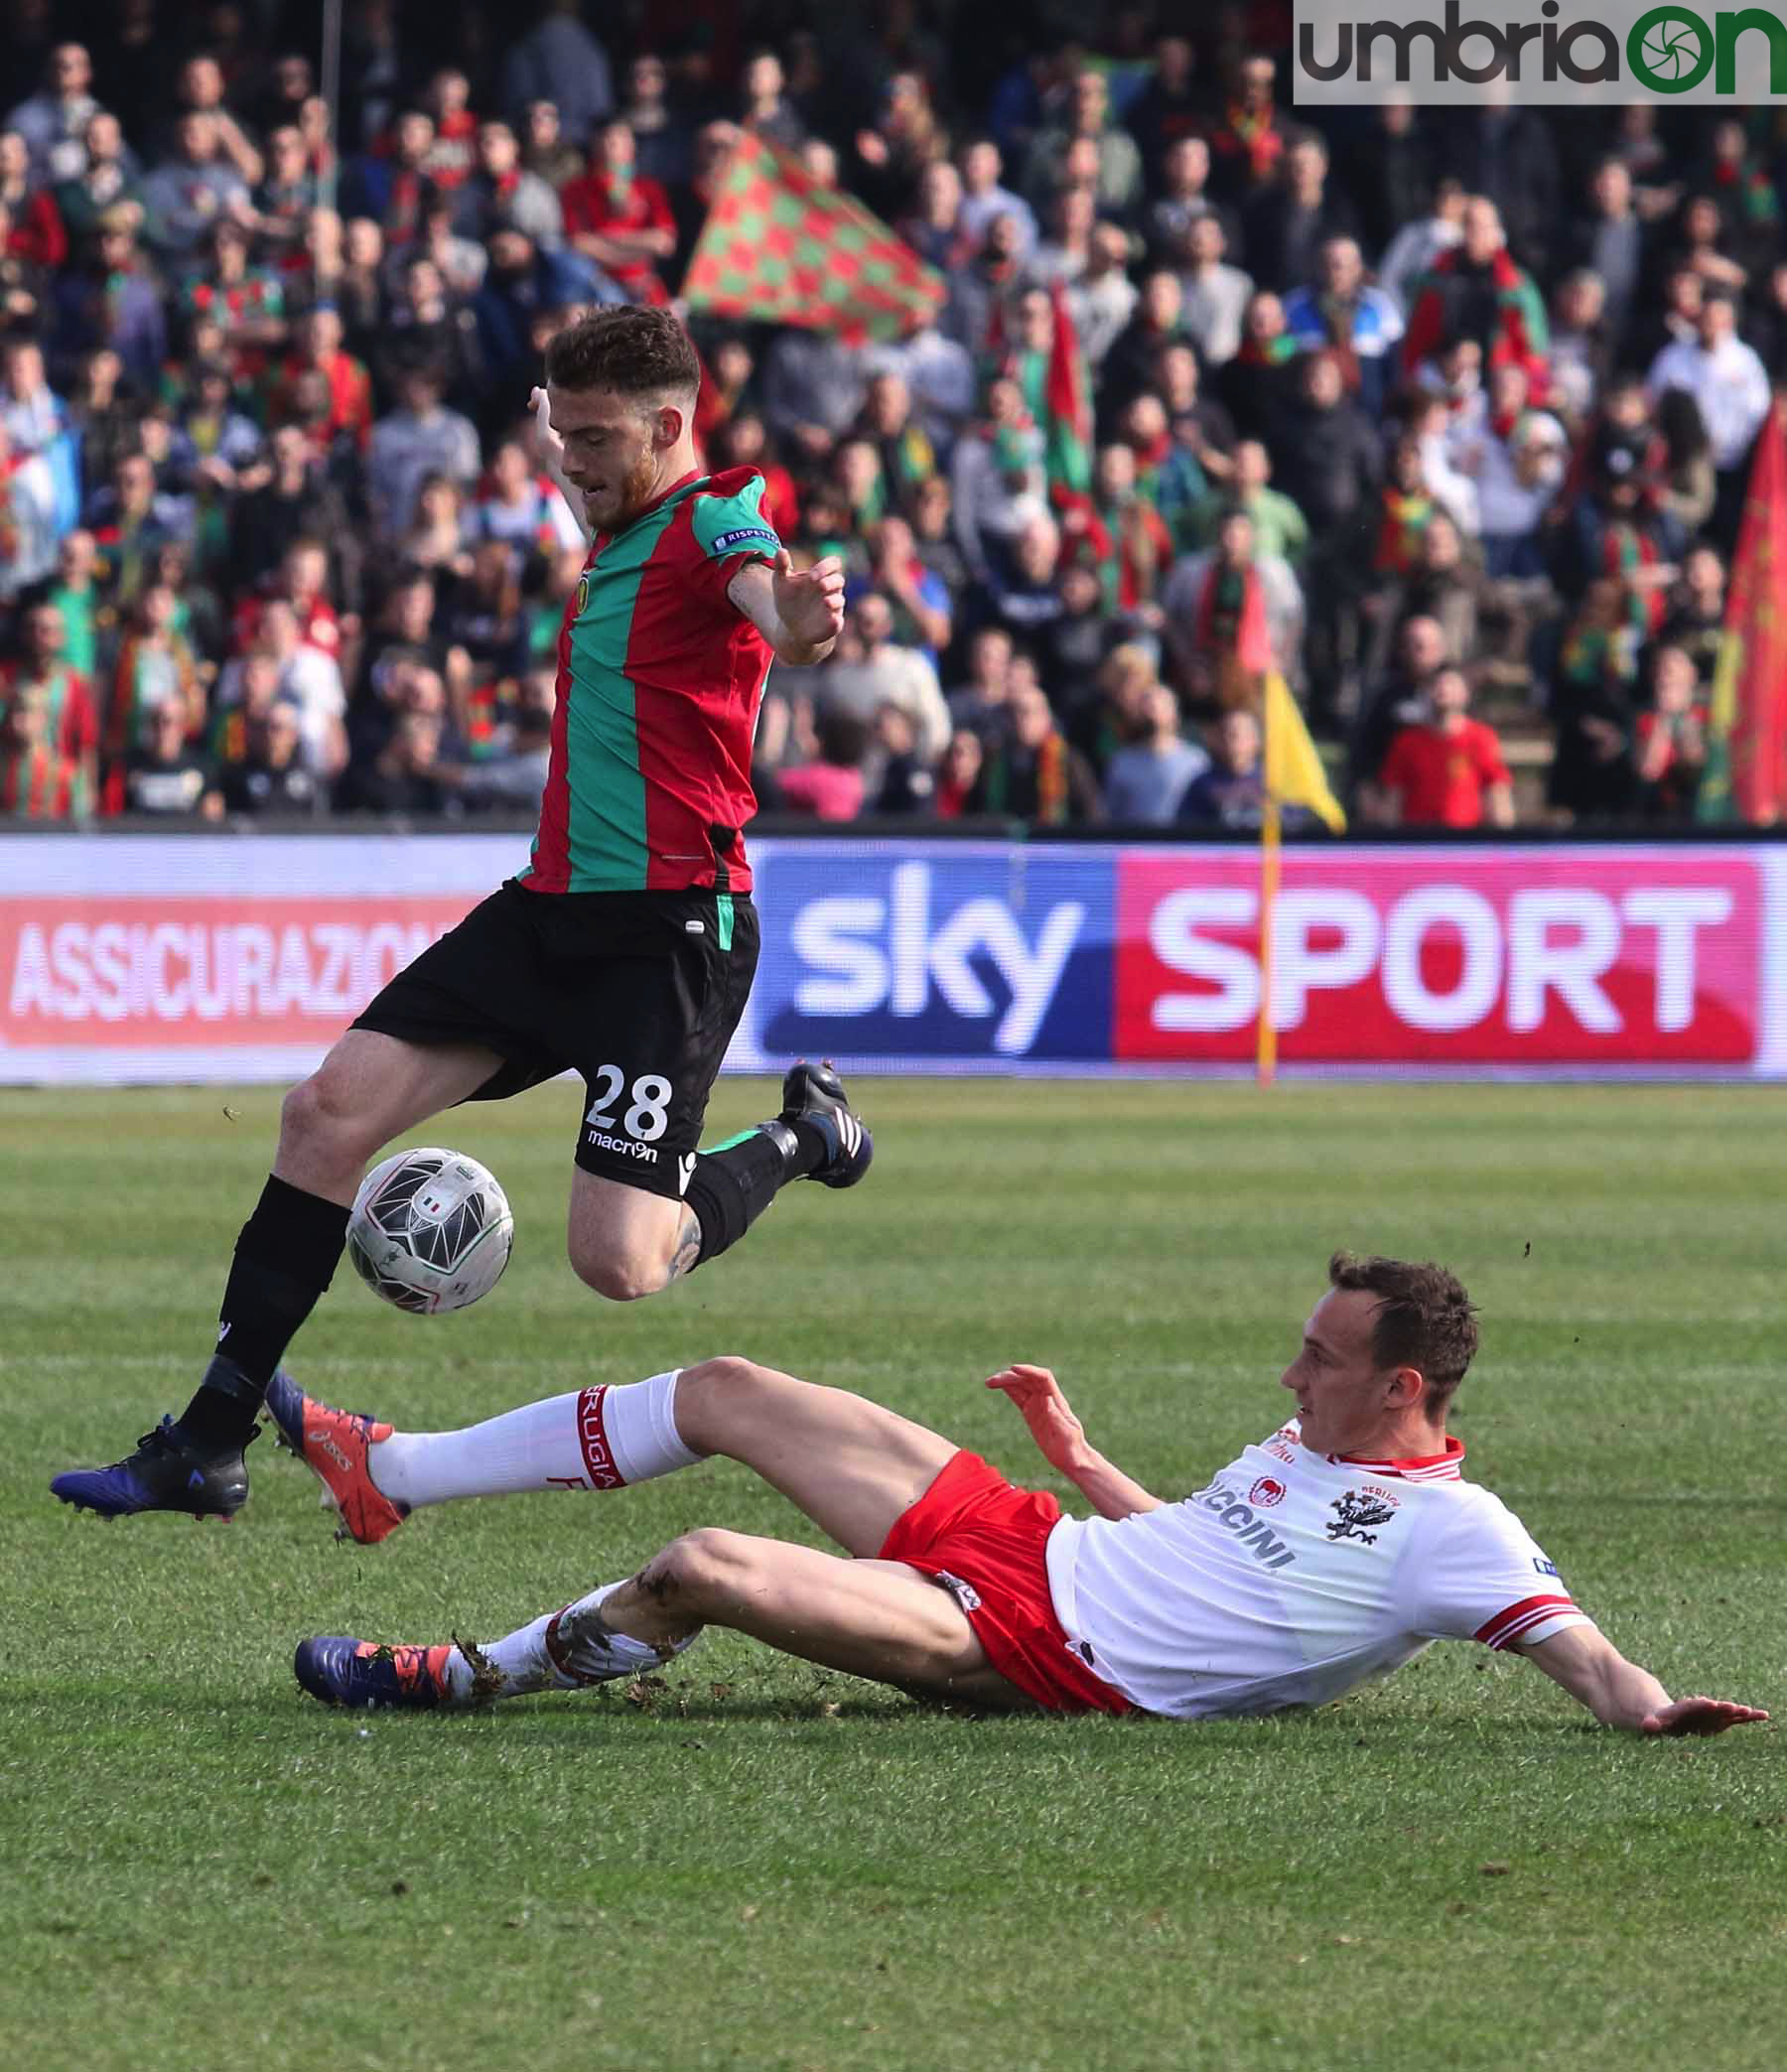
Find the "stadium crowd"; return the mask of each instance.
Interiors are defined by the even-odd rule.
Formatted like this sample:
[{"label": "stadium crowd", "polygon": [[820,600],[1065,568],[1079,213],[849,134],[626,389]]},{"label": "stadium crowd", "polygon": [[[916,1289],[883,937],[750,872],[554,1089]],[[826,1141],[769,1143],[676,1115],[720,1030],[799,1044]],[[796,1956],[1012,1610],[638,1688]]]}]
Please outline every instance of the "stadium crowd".
[{"label": "stadium crowd", "polygon": [[[1548,821],[1691,820],[1707,751],[1707,701],[1749,454],[1787,363],[1784,137],[1775,110],[1296,110],[1283,7],[1177,8],[1040,9],[1023,36],[963,5],[600,9],[551,0],[498,35],[487,9],[348,0],[338,118],[319,94],[315,9],[268,0],[10,0],[0,87],[0,816],[389,814],[425,822],[533,808],[549,749],[559,625],[585,547],[544,472],[525,404],[548,337],[592,305],[675,298],[720,169],[743,134],[769,139],[873,207],[944,276],[937,321],[899,341],[858,345],[809,330],[690,321],[707,368],[699,427],[709,465],[760,467],[773,519],[799,558],[840,553],[851,573],[846,638],[823,669],[772,674],[756,751],[764,809],[839,822],[875,815],[1238,828],[1258,823],[1263,673],[1284,672],[1366,822],[1465,827],[1514,821],[1513,747],[1543,770]],[[1063,321],[1085,356],[1095,415],[1086,485],[1050,479],[1042,391]]]}]

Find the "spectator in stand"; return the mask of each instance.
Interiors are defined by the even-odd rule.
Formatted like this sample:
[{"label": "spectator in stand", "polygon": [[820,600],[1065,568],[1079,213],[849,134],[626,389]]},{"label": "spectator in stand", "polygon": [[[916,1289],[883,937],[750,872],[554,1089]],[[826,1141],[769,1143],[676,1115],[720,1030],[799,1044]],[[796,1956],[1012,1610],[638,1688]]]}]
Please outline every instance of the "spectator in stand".
[{"label": "spectator in stand", "polygon": [[48,699],[41,686],[34,685],[17,689],[0,710],[0,818],[58,821],[83,821],[92,811],[92,796],[81,767],[58,750],[52,732]]},{"label": "spectator in stand", "polygon": [[[60,648],[51,659],[59,659],[85,682],[90,697],[97,678],[101,631],[109,625],[110,613],[96,578],[97,552],[92,534],[79,526],[63,538],[59,551],[57,570],[46,596],[61,618]],[[89,735],[93,746],[97,744],[96,710]]]},{"label": "spectator in stand", "polygon": [[1032,206],[1043,206],[1054,189],[1060,168],[1076,141],[1088,142],[1096,152],[1095,184],[1097,207],[1122,217],[1133,213],[1143,195],[1143,170],[1139,151],[1128,131],[1110,120],[1110,90],[1104,73],[1087,68],[1071,77],[1053,123],[1039,131],[1031,142],[1022,186]]},{"label": "spectator in stand", "polygon": [[106,815],[131,814],[210,820],[221,818],[224,804],[208,757],[188,742],[188,712],[179,697],[170,697],[147,708],[142,715],[136,745],[111,769],[101,807]]},{"label": "spectator in stand", "polygon": [[822,708],[816,720],[817,756],[812,761],[781,770],[778,781],[780,809],[833,823],[855,820],[862,811],[867,785],[864,763],[869,752],[873,721],[862,713],[836,704]]},{"label": "spectator in stand", "polygon": [[75,766],[90,797],[97,794],[98,716],[89,677],[71,664],[64,612],[53,594],[37,594],[19,613],[17,655],[0,662],[0,708],[23,694],[41,698],[45,709],[47,741],[57,754]]},{"label": "spectator in stand", "polygon": [[897,706],[884,706],[877,716],[875,732],[876,749],[880,760],[880,777],[870,809],[878,817],[931,813],[936,788],[935,765],[917,752],[915,731],[910,716]]},{"label": "spectator in stand", "polygon": [[1302,591],[1287,561],[1258,549],[1251,520],[1243,510],[1231,509],[1221,518],[1212,549],[1182,558],[1175,566],[1163,596],[1164,633],[1178,670],[1181,690],[1189,697],[1199,664],[1218,671],[1227,659],[1253,674],[1277,667],[1290,678],[1297,676],[1304,608]]},{"label": "spectator in stand", "polygon": [[0,416],[0,605],[6,604],[49,575],[56,564],[59,534],[57,484],[49,462],[43,454],[16,450],[10,430]]},{"label": "spectator in stand", "polygon": [[274,128],[267,138],[268,166],[266,177],[252,195],[257,231],[281,266],[298,263],[310,217],[320,202],[321,188],[317,173],[312,169],[305,135],[294,123]]},{"label": "spectator in stand", "polygon": [[517,135],[507,122],[490,118],[479,125],[476,142],[476,167],[455,196],[454,230],[461,236],[485,245],[498,227],[512,227],[524,233],[539,250],[553,251],[563,239],[563,208],[559,193],[536,173],[522,168]]},{"label": "spectator in stand", "polygon": [[1432,209],[1436,193],[1436,140],[1410,99],[1398,99],[1372,109],[1368,142],[1360,152],[1347,182],[1360,214],[1359,234],[1369,252],[1384,253],[1404,225],[1421,221]]},{"label": "spectator in stand", "polygon": [[428,820],[462,811],[460,771],[443,760],[443,728],[439,715],[415,709],[399,713],[388,742],[370,762],[350,767],[337,791],[338,803],[344,810]]},{"label": "spectator in stand", "polygon": [[1578,434],[1591,418],[1600,393],[1613,368],[1614,338],[1606,319],[1605,285],[1594,272],[1584,269],[1566,275],[1557,288],[1550,314],[1549,395],[1552,406],[1568,430]]},{"label": "spectator in stand", "polygon": [[1396,736],[1405,728],[1421,724],[1432,712],[1431,692],[1436,675],[1449,660],[1444,631],[1437,619],[1419,613],[1404,620],[1397,633],[1394,653],[1388,669],[1367,681],[1349,743],[1348,785],[1355,796],[1378,772]]},{"label": "spectator in stand", "polygon": [[1590,271],[1603,285],[1605,331],[1614,354],[1622,346],[1638,295],[1644,261],[1644,229],[1636,208],[1631,172],[1621,157],[1609,154],[1593,167],[1588,192],[1589,207],[1567,220],[1563,242],[1564,257],[1573,268]]},{"label": "spectator in stand", "polygon": [[1735,334],[1735,309],[1728,295],[1715,289],[1704,296],[1694,344],[1679,343],[1664,347],[1651,364],[1646,382],[1654,398],[1675,387],[1686,391],[1696,402],[1708,435],[1718,482],[1713,530],[1718,540],[1727,547],[1734,542],[1741,509],[1749,451],[1771,404],[1771,388],[1767,372],[1756,352]]},{"label": "spectator in stand", "polygon": [[1441,254],[1455,247],[1462,238],[1461,222],[1467,196],[1459,181],[1442,178],[1436,187],[1431,213],[1406,221],[1382,250],[1376,266],[1376,286],[1393,300],[1406,319],[1417,294]]},{"label": "spectator in stand", "polygon": [[1683,559],[1680,582],[1668,596],[1658,641],[1688,653],[1696,671],[1698,695],[1710,693],[1723,634],[1725,611],[1725,567],[1719,555],[1711,546],[1697,545]]},{"label": "spectator in stand", "polygon": [[7,210],[8,230],[4,246],[12,256],[48,273],[64,265],[69,252],[69,236],[53,194],[36,178],[27,141],[16,129],[0,130],[0,204]]},{"label": "spectator in stand", "polygon": [[564,497],[550,480],[536,471],[529,449],[518,438],[502,441],[492,454],[489,468],[464,517],[463,528],[468,541],[500,540],[520,559],[582,544],[584,537]]},{"label": "spectator in stand", "polygon": [[254,218],[249,185],[227,159],[216,120],[206,112],[191,110],[179,119],[174,154],[156,166],[144,179],[141,198],[145,215],[145,234],[159,259],[182,284],[202,270],[206,243],[220,217],[251,228]]},{"label": "spectator in stand", "polygon": [[1220,366],[1234,357],[1241,346],[1244,317],[1255,289],[1251,275],[1225,262],[1226,238],[1221,221],[1213,213],[1193,219],[1187,230],[1181,277],[1181,324],[1205,366]]},{"label": "spectator in stand", "polygon": [[762,402],[765,416],[773,431],[810,462],[823,461],[856,423],[866,398],[866,382],[856,353],[831,335],[787,329],[775,340],[763,361]]},{"label": "spectator in stand", "polygon": [[101,722],[101,755],[106,765],[123,757],[141,737],[145,713],[164,701],[175,701],[183,715],[186,739],[201,740],[206,722],[206,692],[192,647],[176,623],[180,600],[172,588],[160,580],[146,584],[137,600],[114,666],[111,690]]},{"label": "spectator in stand", "polygon": [[1175,819],[1187,785],[1211,766],[1208,754],[1182,738],[1177,701],[1171,691],[1157,680],[1143,693],[1142,718],[1148,730],[1139,743],[1117,750],[1104,770],[1103,789],[1105,817],[1116,826],[1155,827],[1168,825]]},{"label": "spectator in stand", "polygon": [[986,746],[973,810],[1047,826],[1096,823],[1103,818],[1103,803],[1095,776],[1082,756],[1066,740],[1055,721],[1048,698],[1038,686],[1023,685],[1012,692],[1010,729]]},{"label": "spectator in stand", "polygon": [[1472,829],[1486,825],[1501,828],[1514,825],[1512,782],[1494,730],[1468,715],[1469,686],[1463,670],[1448,664],[1437,671],[1430,688],[1431,718],[1402,729],[1394,738],[1377,778],[1380,814],[1403,826]]},{"label": "spectator in stand", "polygon": [[[1209,831],[1254,832],[1262,825],[1266,803],[1261,726],[1251,707],[1237,705],[1223,712],[1210,732],[1211,752],[1209,766],[1192,779],[1181,796],[1176,817],[1179,826]],[[1282,817],[1287,830],[1308,817],[1296,808],[1285,808]]]},{"label": "spectator in stand", "polygon": [[894,613],[894,638],[922,652],[934,669],[953,638],[953,607],[948,588],[923,562],[917,553],[911,528],[904,518],[892,513],[868,528],[869,586],[887,599]]},{"label": "spectator in stand", "polygon": [[994,218],[1008,216],[1016,229],[1015,252],[1020,259],[1027,255],[1038,238],[1037,220],[1028,202],[1002,184],[1004,165],[999,146],[989,135],[971,138],[962,149],[960,164],[962,195],[959,215],[960,230],[975,247],[983,242]]},{"label": "spectator in stand", "polygon": [[50,53],[43,88],[7,113],[4,127],[19,133],[29,149],[34,177],[42,183],[77,179],[84,168],[84,132],[98,105],[91,92],[92,67],[86,47],[76,42],[58,43]]},{"label": "spectator in stand", "polygon": [[1694,820],[1707,758],[1708,711],[1701,698],[1694,656],[1687,649],[1664,642],[1654,650],[1651,662],[1651,705],[1637,716],[1634,752],[1635,802],[1641,819],[1684,825]]},{"label": "spectator in stand", "polygon": [[430,474],[440,474],[470,486],[481,472],[478,434],[468,419],[444,407],[445,377],[437,363],[424,363],[400,369],[396,384],[398,407],[373,425],[366,456],[366,491],[376,533],[389,543],[409,531],[422,482]]},{"label": "spectator in stand", "polygon": [[1275,293],[1263,292],[1251,296],[1243,315],[1240,348],[1222,371],[1220,393],[1239,434],[1263,440],[1270,450],[1280,443],[1295,400],[1299,377],[1297,345],[1286,330],[1283,303]]},{"label": "spectator in stand", "polygon": [[405,567],[429,572],[446,591],[471,572],[472,560],[466,537],[464,488],[450,477],[431,473],[419,485],[412,525],[397,543],[398,558]]},{"label": "spectator in stand", "polygon": [[523,140],[523,165],[559,195],[573,181],[583,177],[586,169],[586,154],[572,143],[562,127],[558,105],[549,97],[539,97],[527,103],[517,132]]},{"label": "spectator in stand", "polygon": [[1013,541],[1009,569],[994,566],[974,601],[980,622],[1002,625],[1017,641],[1032,642],[1064,613],[1060,589],[1062,538],[1060,524],[1045,510],[1036,510],[1024,522]]},{"label": "spectator in stand", "polygon": [[1377,632],[1365,659],[1366,680],[1384,671],[1386,659],[1406,621],[1418,617],[1432,618],[1442,628],[1448,658],[1469,671],[1482,660],[1482,622],[1488,603],[1486,578],[1466,557],[1460,529],[1445,511],[1434,510],[1421,530],[1414,565],[1408,575],[1388,588],[1374,617]]},{"label": "spectator in stand", "polygon": [[1548,412],[1531,406],[1530,379],[1526,366],[1512,361],[1492,369],[1488,386],[1452,419],[1448,460],[1474,483],[1477,526],[1486,574],[1492,579],[1544,580],[1546,571],[1541,526],[1564,482],[1569,444],[1564,426]]},{"label": "spectator in stand", "polygon": [[1096,194],[1089,182],[1065,181],[1045,206],[1046,237],[1033,248],[1023,269],[1026,281],[1041,288],[1078,283],[1091,262],[1093,234],[1098,221]]},{"label": "spectator in stand", "polygon": [[548,0],[542,21],[509,49],[502,63],[499,95],[501,107],[512,119],[525,113],[531,105],[549,98],[554,103],[567,139],[580,147],[615,105],[613,73],[605,48],[580,21],[578,0]]},{"label": "spectator in stand", "polygon": [[1306,134],[1289,144],[1278,178],[1253,201],[1244,218],[1244,238],[1251,271],[1259,284],[1284,293],[1319,277],[1321,247],[1340,239],[1354,240],[1358,229],[1356,212],[1344,196],[1330,189],[1328,151],[1316,136]]},{"label": "spectator in stand", "polygon": [[659,181],[673,196],[688,187],[693,170],[694,134],[669,97],[669,74],[663,59],[648,49],[634,56],[626,75],[626,98],[619,111],[634,132],[640,173]]},{"label": "spectator in stand", "polygon": [[1396,363],[1392,350],[1404,334],[1402,314],[1388,296],[1365,283],[1363,260],[1357,241],[1348,236],[1326,239],[1318,249],[1319,280],[1297,290],[1284,300],[1286,330],[1301,352],[1328,351],[1334,357],[1348,394],[1375,417],[1381,413],[1386,397],[1388,377]]},{"label": "spectator in stand", "polygon": [[1115,223],[1099,222],[1090,231],[1085,267],[1067,290],[1067,306],[1088,366],[1095,378],[1111,346],[1131,321],[1139,294],[1127,273],[1131,244],[1127,233]]},{"label": "spectator in stand", "polygon": [[1275,105],[1276,64],[1270,56],[1254,52],[1233,58],[1221,120],[1211,134],[1212,186],[1219,200],[1243,207],[1266,190],[1276,176],[1288,142]]},{"label": "spectator in stand", "polygon": [[1632,759],[1640,676],[1640,633],[1633,622],[1630,593],[1618,578],[1607,575],[1588,584],[1577,616],[1565,633],[1552,679],[1549,711],[1557,733],[1548,783],[1549,803],[1577,821],[1597,822],[1619,817],[1631,804]]},{"label": "spectator in stand", "polygon": [[1300,403],[1288,421],[1285,441],[1277,456],[1279,481],[1309,526],[1310,542],[1300,577],[1305,596],[1305,654],[1312,711],[1321,723],[1350,705],[1363,657],[1359,599],[1374,547],[1382,459],[1377,432],[1367,413],[1347,398],[1340,364],[1331,350],[1310,353],[1303,360]]},{"label": "spectator in stand", "polygon": [[1102,430],[1108,428],[1137,393],[1156,384],[1162,352],[1170,345],[1195,345],[1183,323],[1183,289],[1179,273],[1171,266],[1156,266],[1144,275],[1133,315],[1113,341],[1101,364],[1097,398]]},{"label": "spectator in stand", "polygon": [[1046,514],[1043,443],[1016,380],[1001,376],[989,385],[983,418],[971,433],[959,441],[951,461],[951,484],[956,538],[974,582],[990,585],[995,567],[1029,519]]},{"label": "spectator in stand", "polygon": [[225,770],[220,784],[225,808],[229,814],[315,816],[327,803],[327,788],[303,760],[299,716],[288,701],[279,698],[256,720],[249,724],[247,752],[240,762]]},{"label": "spectator in stand", "polygon": [[949,693],[946,702],[951,725],[956,734],[966,730],[986,740],[1004,729],[1009,722],[1008,702],[1014,646],[1011,634],[1002,626],[988,624],[977,631],[968,642],[968,680]]},{"label": "spectator in stand", "polygon": [[933,810],[936,818],[943,820],[959,819],[972,812],[985,757],[982,738],[972,730],[958,729],[951,739],[935,777]]},{"label": "spectator in stand", "polygon": [[1236,444],[1232,477],[1224,487],[1212,490],[1189,511],[1189,543],[1198,548],[1212,545],[1224,515],[1232,508],[1244,512],[1252,523],[1256,545],[1260,553],[1281,558],[1295,570],[1302,565],[1309,544],[1309,525],[1293,499],[1271,486],[1272,463],[1264,442],[1250,438]]},{"label": "spectator in stand", "polygon": [[1544,401],[1545,359],[1549,341],[1544,308],[1532,279],[1515,261],[1507,248],[1501,218],[1494,203],[1475,194],[1462,207],[1460,243],[1439,256],[1416,295],[1402,346],[1402,371],[1411,378],[1463,339],[1476,344],[1485,369],[1512,362],[1526,367],[1535,397]]},{"label": "spectator in stand", "polygon": [[1150,257],[1160,262],[1187,249],[1191,224],[1202,215],[1216,214],[1230,246],[1237,241],[1238,225],[1232,215],[1211,199],[1208,190],[1211,163],[1209,143],[1202,134],[1186,133],[1170,143],[1161,164],[1160,184],[1143,216],[1142,233]]},{"label": "spectator in stand", "polygon": [[675,222],[666,195],[657,182],[637,172],[635,139],[629,126],[618,117],[602,124],[592,148],[588,175],[563,187],[560,197],[566,242],[620,286],[633,301],[662,306],[669,299],[657,267],[676,250]]},{"label": "spectator in stand", "polygon": [[545,667],[529,669],[520,679],[504,730],[489,745],[489,752],[464,770],[461,799],[469,809],[486,809],[528,813],[538,807],[548,770],[556,698],[556,669]]},{"label": "spectator in stand", "polygon": [[819,726],[832,714],[848,713],[870,731],[882,706],[893,704],[912,717],[918,751],[932,764],[940,757],[952,730],[934,667],[921,651],[894,641],[894,613],[889,599],[872,590],[852,601],[846,620],[846,633],[815,685]]}]

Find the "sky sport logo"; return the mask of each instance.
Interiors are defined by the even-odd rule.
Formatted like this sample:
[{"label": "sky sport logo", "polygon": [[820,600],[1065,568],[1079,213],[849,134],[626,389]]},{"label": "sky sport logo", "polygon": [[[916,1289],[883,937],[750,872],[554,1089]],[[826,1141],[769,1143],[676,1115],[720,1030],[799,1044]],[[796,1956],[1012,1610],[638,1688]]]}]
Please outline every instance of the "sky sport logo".
[{"label": "sky sport logo", "polygon": [[1787,99],[1787,16],[1771,7],[1704,11],[1668,0],[1297,0],[1293,79],[1298,104],[1530,105],[1737,104]]}]

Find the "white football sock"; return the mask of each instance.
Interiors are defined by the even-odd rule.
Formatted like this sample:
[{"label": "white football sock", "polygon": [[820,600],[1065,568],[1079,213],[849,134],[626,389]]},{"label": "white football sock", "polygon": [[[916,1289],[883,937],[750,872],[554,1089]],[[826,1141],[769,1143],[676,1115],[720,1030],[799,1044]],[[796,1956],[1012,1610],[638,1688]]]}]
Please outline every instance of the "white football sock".
[{"label": "white football sock", "polygon": [[631,1384],[594,1387],[539,1401],[469,1428],[447,1433],[398,1433],[369,1447],[368,1465],[375,1486],[393,1501],[413,1507],[459,1498],[557,1489],[615,1489],[691,1465],[701,1457],[684,1445],[675,1426],[673,1401],[678,1369]]},{"label": "white football sock", "polygon": [[450,1688],[457,1702],[519,1696],[551,1689],[580,1689],[599,1683],[637,1676],[657,1668],[694,1643],[700,1630],[660,1649],[612,1631],[599,1617],[599,1607],[622,1583],[617,1582],[597,1589],[558,1612],[543,1615],[500,1640],[469,1649],[458,1644],[445,1670]]}]

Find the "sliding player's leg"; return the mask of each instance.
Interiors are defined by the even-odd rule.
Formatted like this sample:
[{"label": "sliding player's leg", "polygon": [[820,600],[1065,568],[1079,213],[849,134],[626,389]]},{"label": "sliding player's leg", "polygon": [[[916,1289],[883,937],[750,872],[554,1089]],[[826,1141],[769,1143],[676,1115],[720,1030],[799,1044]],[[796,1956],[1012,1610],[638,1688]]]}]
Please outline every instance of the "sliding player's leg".
[{"label": "sliding player's leg", "polygon": [[265,1392],[285,1349],[329,1286],[343,1250],[349,1207],[365,1165],[382,1144],[484,1086],[503,1061],[494,1051],[473,1043],[420,1044],[356,1027],[342,1036],[316,1073],[290,1091],[283,1102],[278,1154],[259,1200],[237,1239],[220,1311],[215,1350],[201,1384],[177,1423],[169,1417],[140,1441],[136,1451],[109,1467],[59,1474],[50,1485],[60,1499],[109,1517],[159,1509],[230,1517],[248,1495],[242,1450],[254,1433]]},{"label": "sliding player's leg", "polygon": [[901,1563],[845,1559],[815,1549],[709,1528],[686,1534],[656,1554],[635,1577],[603,1589],[492,1643],[380,1644],[347,1636],[320,1636],[301,1643],[294,1664],[301,1685],[324,1702],[378,1707],[458,1707],[551,1689],[575,1689],[646,1673],[692,1645],[706,1624],[746,1633],[782,1653],[912,1692],[984,1707],[1022,1707],[1031,1702],[993,1668],[968,1619],[948,1589]]},{"label": "sliding player's leg", "polygon": [[339,1411],[306,1395],[282,1373],[269,1390],[268,1405],[284,1443],[312,1465],[337,1505],[346,1534],[368,1544],[384,1538],[416,1507],[464,1498],[553,1490],[613,1491],[719,1455],[736,1458],[761,1475],[853,1554],[875,1555],[897,1518],[922,1494],[957,1450],[951,1442],[901,1416],[846,1391],[820,1387],[741,1358],[718,1358],[628,1384],[596,1385],[529,1404],[467,1429],[438,1433],[401,1432],[369,1416]]}]

